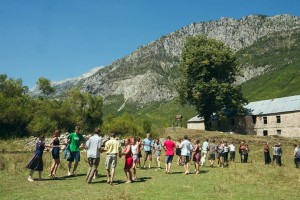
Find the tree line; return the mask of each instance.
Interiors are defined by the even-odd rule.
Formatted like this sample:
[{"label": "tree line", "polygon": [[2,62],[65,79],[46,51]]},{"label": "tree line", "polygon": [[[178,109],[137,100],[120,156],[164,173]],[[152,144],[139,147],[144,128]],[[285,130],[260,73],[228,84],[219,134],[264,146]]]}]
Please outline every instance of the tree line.
[{"label": "tree line", "polygon": [[73,131],[74,127],[77,125],[81,126],[83,131],[91,132],[96,127],[102,125],[102,111],[103,101],[101,96],[93,96],[88,93],[83,93],[78,89],[73,90],[63,99],[49,99],[48,96],[55,91],[51,85],[50,81],[42,77],[37,82],[38,89],[42,92],[43,96],[36,98],[31,97],[28,93],[28,86],[23,86],[22,79],[16,79],[8,78],[6,74],[0,74],[0,138],[13,137],[21,137],[30,135],[51,134],[56,129],[64,131]]}]

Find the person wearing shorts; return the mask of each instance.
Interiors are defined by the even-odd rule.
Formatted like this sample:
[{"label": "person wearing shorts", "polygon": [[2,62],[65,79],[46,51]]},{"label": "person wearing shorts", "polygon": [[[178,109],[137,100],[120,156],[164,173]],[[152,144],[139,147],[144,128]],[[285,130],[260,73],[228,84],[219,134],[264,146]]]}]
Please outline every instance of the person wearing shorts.
[{"label": "person wearing shorts", "polygon": [[101,136],[99,136],[101,130],[98,128],[96,128],[93,134],[86,142],[85,146],[87,150],[87,155],[89,167],[88,172],[86,178],[87,183],[91,183],[92,179],[97,176],[97,170],[100,160],[100,150],[102,142],[102,140]]},{"label": "person wearing shorts", "polygon": [[132,155],[133,161],[133,175],[132,180],[136,180],[137,179],[136,172],[137,165],[140,163],[140,156],[139,158],[140,150],[140,139],[136,136],[133,141],[133,146],[132,144],[131,149],[133,156]]},{"label": "person wearing shorts", "polygon": [[160,169],[161,169],[161,163],[160,158],[162,147],[161,143],[160,143],[158,138],[154,140],[154,145],[153,143],[154,152],[155,150],[154,154],[156,158],[157,167]]},{"label": "person wearing shorts", "polygon": [[[78,165],[80,161],[80,147],[84,140],[83,136],[79,133],[81,127],[77,126],[76,125],[74,133],[72,133],[68,136],[67,140],[69,144],[70,152],[68,159],[67,157],[68,165],[68,176],[75,175],[76,175],[76,170]],[[72,163],[74,162],[75,159],[74,167],[72,173],[71,172]]]},{"label": "person wearing shorts", "polygon": [[115,172],[115,168],[117,164],[117,157],[118,155],[121,156],[121,146],[120,142],[115,139],[116,134],[113,132],[111,135],[110,140],[105,143],[104,151],[105,151],[107,155],[105,164],[107,172],[107,183],[112,185]]},{"label": "person wearing shorts", "polygon": [[174,155],[174,150],[176,147],[176,145],[174,141],[172,141],[170,136],[167,136],[167,140],[163,143],[163,146],[166,152],[165,154],[166,156],[165,160],[166,168],[166,173],[169,174],[171,169],[171,166]]},{"label": "person wearing shorts", "polygon": [[150,133],[147,133],[146,136],[145,140],[144,138],[142,145],[143,143],[143,147],[145,152],[145,156],[144,161],[143,168],[145,168],[145,165],[148,158],[149,158],[149,166],[147,167],[151,168],[152,158],[152,152],[153,142],[151,138],[150,137]]},{"label": "person wearing shorts", "polygon": [[212,142],[210,142],[208,146],[209,152],[209,158],[208,158],[210,163],[210,167],[213,167],[215,158],[216,145],[214,144],[215,142],[215,140],[212,140]]},{"label": "person wearing shorts", "polygon": [[191,143],[188,139],[188,136],[186,135],[185,134],[184,139],[181,143],[179,147],[181,148],[181,150],[182,162],[184,166],[185,174],[188,175],[189,173],[189,165],[191,153],[193,149],[193,147]]}]

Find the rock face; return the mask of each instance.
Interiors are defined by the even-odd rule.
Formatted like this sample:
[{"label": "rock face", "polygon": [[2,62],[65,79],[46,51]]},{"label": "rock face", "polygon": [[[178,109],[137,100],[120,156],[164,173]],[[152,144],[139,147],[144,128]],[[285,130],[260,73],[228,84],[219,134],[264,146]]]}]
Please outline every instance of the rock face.
[{"label": "rock face", "polygon": [[[57,91],[56,96],[62,95],[70,89],[78,86],[82,91],[97,95],[101,95],[105,98],[111,95],[123,95],[125,102],[133,102],[143,104],[155,101],[170,100],[178,95],[176,91],[174,82],[178,76],[178,69],[175,68],[178,65],[182,48],[187,37],[203,34],[211,38],[217,39],[223,42],[236,51],[252,44],[260,38],[271,35],[276,32],[282,32],[289,31],[300,28],[300,17],[285,15],[281,15],[270,17],[259,15],[251,15],[238,20],[230,18],[222,18],[218,20],[205,22],[193,23],[176,31],[162,37],[157,40],[139,48],[131,54],[116,61],[110,65],[102,68],[93,73],[89,76],[74,80],[70,82],[66,81],[59,84],[54,85]],[[244,76],[239,78],[236,82],[240,83],[265,72],[269,66],[263,66],[255,69],[250,66],[244,72]]]}]

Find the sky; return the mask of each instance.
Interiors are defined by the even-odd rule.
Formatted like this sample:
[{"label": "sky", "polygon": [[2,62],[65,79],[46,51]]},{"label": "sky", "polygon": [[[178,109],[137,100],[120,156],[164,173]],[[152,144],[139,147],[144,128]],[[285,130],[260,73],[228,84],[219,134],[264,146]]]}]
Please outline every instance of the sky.
[{"label": "sky", "polygon": [[300,17],[300,0],[294,0],[174,0],[0,0],[0,74],[5,74],[10,78],[23,80],[23,86],[34,87],[38,78],[43,77],[48,79],[52,82],[79,76],[98,66],[106,66],[118,59],[128,55],[141,46],[188,25],[194,22],[203,22],[211,20],[216,20],[222,17],[228,17],[239,19],[247,15],[260,14],[271,16],[282,14],[288,14]]}]

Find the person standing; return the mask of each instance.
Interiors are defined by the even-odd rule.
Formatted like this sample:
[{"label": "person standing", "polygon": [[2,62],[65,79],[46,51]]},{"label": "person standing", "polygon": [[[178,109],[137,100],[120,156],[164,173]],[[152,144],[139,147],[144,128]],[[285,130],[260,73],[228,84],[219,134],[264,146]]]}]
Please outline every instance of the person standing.
[{"label": "person standing", "polygon": [[188,139],[188,136],[186,135],[185,134],[184,139],[181,143],[179,147],[181,148],[181,152],[182,160],[184,166],[185,174],[188,175],[189,173],[189,165],[192,149],[193,151],[193,147],[191,143]]},{"label": "person standing", "polygon": [[138,136],[134,137],[133,145],[131,147],[132,152],[133,156],[133,176],[132,180],[136,180],[137,179],[136,172],[137,165],[138,165],[140,161],[139,162],[140,158],[139,159],[140,151],[140,142],[138,137],[136,137]]},{"label": "person standing", "polygon": [[51,177],[56,178],[56,174],[58,167],[60,163],[60,143],[59,136],[60,134],[58,130],[57,129],[54,133],[52,141],[51,140],[50,145],[52,148],[52,152],[51,150],[53,161],[52,165],[51,165],[49,177]]},{"label": "person standing", "polygon": [[224,166],[228,166],[228,158],[229,148],[227,142],[225,142],[224,145],[224,154],[223,152],[224,158]]},{"label": "person standing", "polygon": [[210,162],[210,167],[213,167],[215,158],[216,146],[214,143],[215,143],[215,140],[212,140],[212,142],[210,142],[208,146],[209,150],[209,158],[208,158]]},{"label": "person standing", "polygon": [[156,158],[156,162],[159,169],[161,169],[161,165],[160,156],[161,155],[162,145],[160,143],[158,138],[154,140],[154,144],[153,147],[155,152],[154,153],[154,154]]},{"label": "person standing", "polygon": [[145,156],[144,161],[143,168],[146,168],[145,165],[148,158],[149,158],[149,163],[148,167],[149,169],[151,168],[152,158],[152,152],[153,142],[151,138],[149,137],[151,137],[150,133],[147,133],[146,136],[145,140],[144,138],[142,145],[143,143],[143,147],[145,152]]},{"label": "person standing", "polygon": [[86,178],[87,183],[91,183],[92,180],[95,175],[96,173],[97,175],[97,170],[100,160],[100,151],[102,140],[101,136],[99,136],[100,132],[100,128],[96,128],[92,136],[87,140],[85,145],[87,150],[87,156],[88,160],[89,168]]},{"label": "person standing", "polygon": [[282,166],[282,160],[281,159],[283,152],[282,148],[280,143],[278,143],[276,151],[277,151],[276,155],[277,153],[276,162],[278,166]]},{"label": "person standing", "polygon": [[[74,133],[71,133],[68,137],[68,141],[70,150],[70,154],[67,160],[69,162],[68,165],[68,176],[75,175],[76,175],[76,170],[78,165],[80,161],[80,147],[84,140],[83,136],[79,133],[81,127],[77,126],[76,125]],[[72,161],[73,163],[75,159],[74,167],[72,172],[71,174]]]},{"label": "person standing", "polygon": [[240,147],[239,145],[239,150],[241,161],[242,164],[244,160],[243,153],[245,146],[244,142],[241,142]]},{"label": "person standing", "polygon": [[243,163],[247,163],[248,161],[249,152],[250,150],[248,144],[246,144],[243,150]]},{"label": "person standing", "polygon": [[200,165],[201,151],[200,143],[199,139],[196,139],[194,142],[194,144],[193,153],[194,151],[193,158],[195,170],[195,174],[199,174],[200,170],[199,167],[200,169]]},{"label": "person standing", "polygon": [[125,155],[125,160],[124,171],[127,178],[126,184],[127,183],[131,183],[133,181],[132,176],[131,167],[132,169],[133,164],[133,160],[131,147],[130,140],[131,139],[127,138],[125,140],[125,147],[121,155],[119,156]]},{"label": "person standing", "polygon": [[294,161],[296,168],[299,168],[300,160],[300,149],[295,143],[294,145],[294,156],[293,154],[294,158]]},{"label": "person standing", "polygon": [[35,146],[35,152],[31,159],[29,161],[26,166],[26,168],[30,169],[30,171],[29,176],[27,180],[31,182],[35,181],[34,180],[32,177],[34,172],[37,171],[38,171],[39,175],[39,180],[42,180],[41,176],[43,169],[43,158],[42,158],[45,147],[51,147],[46,145],[45,146],[44,140],[45,142],[45,138],[44,136],[40,136],[37,141],[37,142]]},{"label": "person standing", "polygon": [[220,141],[219,146],[218,144],[216,148],[217,150],[218,166],[222,168],[224,167],[224,141]]},{"label": "person standing", "polygon": [[265,165],[266,165],[271,163],[270,150],[269,144],[267,141],[264,145],[263,151],[264,153]]},{"label": "person standing", "polygon": [[201,166],[204,166],[205,164],[207,154],[208,150],[208,144],[209,146],[208,139],[205,139],[205,140],[202,145],[201,158]]},{"label": "person standing", "polygon": [[174,141],[172,141],[170,136],[167,136],[167,140],[163,143],[163,146],[166,152],[165,155],[166,172],[168,174],[170,173],[172,161],[174,156],[174,150],[176,147],[176,145]]},{"label": "person standing", "polygon": [[182,165],[181,153],[181,149],[179,147],[182,141],[182,140],[180,137],[175,144],[176,144],[176,148],[175,152],[177,157],[177,165]]},{"label": "person standing", "polygon": [[274,165],[274,162],[277,162],[277,158],[278,154],[277,156],[278,151],[277,148],[278,150],[278,145],[276,144],[274,144],[273,148],[272,146],[273,150],[273,160],[272,161]]},{"label": "person standing", "polygon": [[121,143],[115,139],[116,135],[113,131],[110,136],[110,140],[108,140],[105,144],[104,151],[105,151],[107,155],[105,164],[107,172],[107,183],[112,185],[113,184],[113,180],[115,173],[115,168],[117,164],[117,159],[118,153],[120,157],[121,155]]},{"label": "person standing", "polygon": [[229,147],[230,157],[230,161],[234,162],[235,160],[236,146],[232,143],[227,147]]}]

